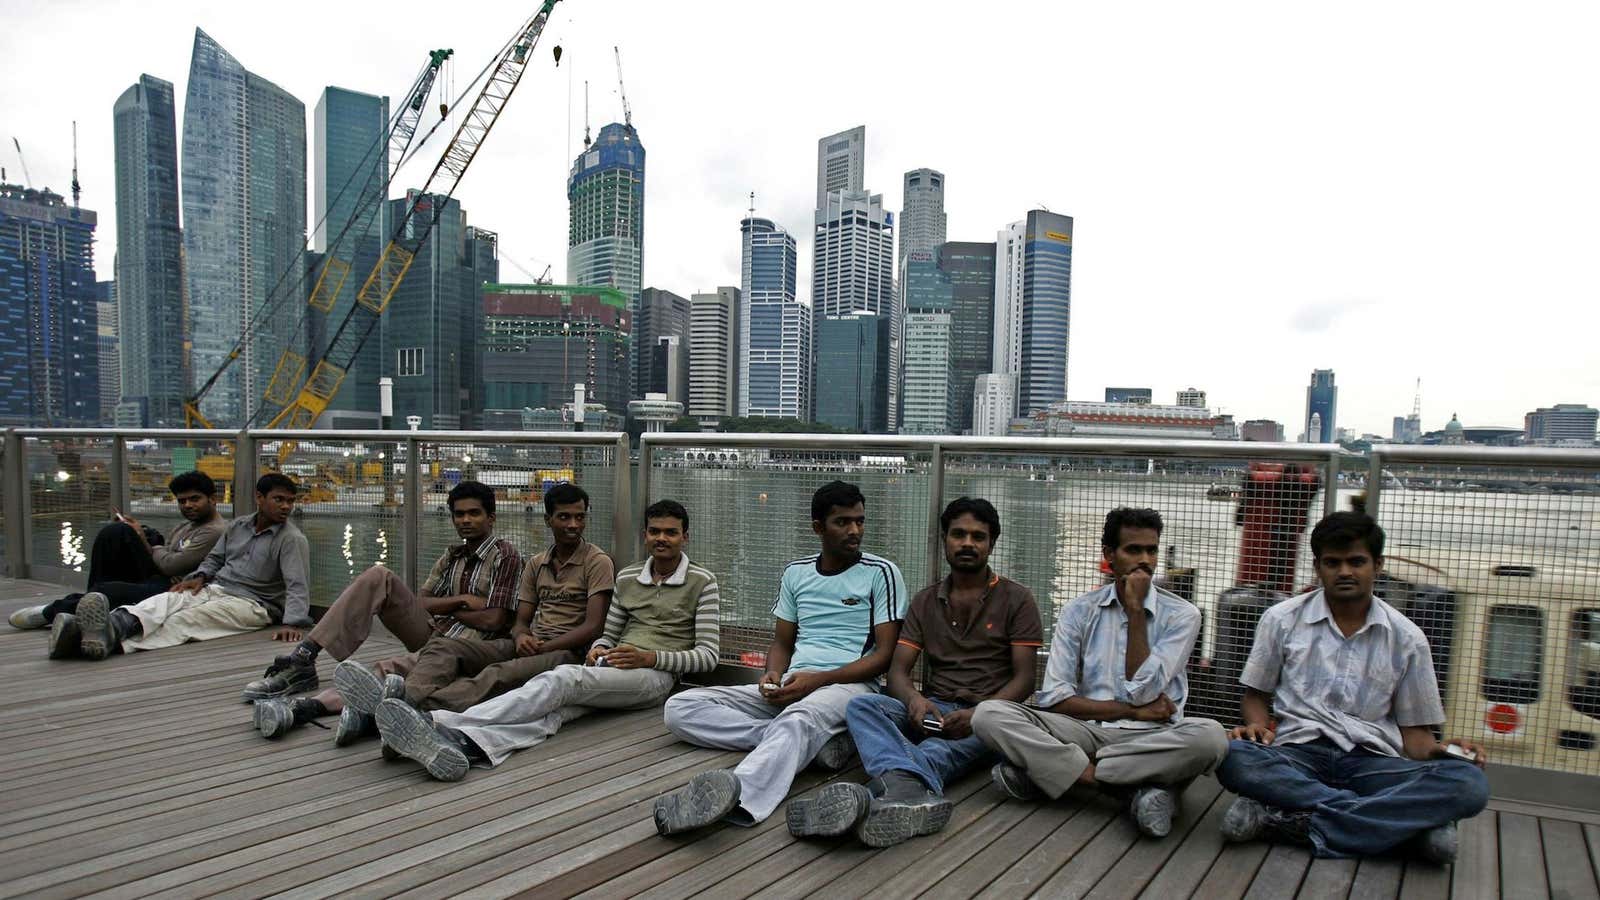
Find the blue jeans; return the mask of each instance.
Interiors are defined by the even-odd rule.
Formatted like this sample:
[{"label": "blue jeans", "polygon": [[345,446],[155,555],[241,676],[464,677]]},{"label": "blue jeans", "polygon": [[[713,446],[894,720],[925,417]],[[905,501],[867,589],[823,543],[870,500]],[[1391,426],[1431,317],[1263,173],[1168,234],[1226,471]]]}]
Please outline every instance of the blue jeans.
[{"label": "blue jeans", "polygon": [[[905,705],[887,694],[868,694],[851,698],[846,709],[848,727],[867,773],[875,778],[895,769],[916,776],[934,792],[942,795],[947,782],[994,758],[994,753],[975,734],[955,740],[913,734]],[[942,716],[971,705],[930,699]]]},{"label": "blue jeans", "polygon": [[1476,815],[1488,804],[1489,788],[1484,772],[1472,763],[1455,759],[1420,761],[1382,755],[1358,748],[1347,753],[1328,741],[1268,746],[1234,739],[1216,774],[1222,785],[1235,793],[1284,810],[1311,812],[1310,837],[1316,857],[1347,857],[1376,855],[1397,846],[1424,830]]}]

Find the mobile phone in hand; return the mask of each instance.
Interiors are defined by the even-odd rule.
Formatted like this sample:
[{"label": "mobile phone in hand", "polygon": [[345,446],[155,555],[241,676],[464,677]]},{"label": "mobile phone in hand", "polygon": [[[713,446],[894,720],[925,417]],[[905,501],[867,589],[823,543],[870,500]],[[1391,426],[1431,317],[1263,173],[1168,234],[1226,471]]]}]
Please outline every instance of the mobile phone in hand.
[{"label": "mobile phone in hand", "polygon": [[942,721],[937,717],[931,714],[921,719],[921,726],[925,731],[934,732],[943,732]]},{"label": "mobile phone in hand", "polygon": [[1478,757],[1476,752],[1462,747],[1457,744],[1451,743],[1445,745],[1445,752],[1450,756],[1471,762],[1476,762]]}]

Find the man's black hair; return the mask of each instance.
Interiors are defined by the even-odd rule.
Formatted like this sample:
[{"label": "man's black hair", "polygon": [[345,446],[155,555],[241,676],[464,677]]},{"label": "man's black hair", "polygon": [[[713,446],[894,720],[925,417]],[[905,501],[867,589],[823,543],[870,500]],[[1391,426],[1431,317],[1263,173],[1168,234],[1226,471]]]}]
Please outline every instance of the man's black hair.
[{"label": "man's black hair", "polygon": [[447,496],[447,505],[453,514],[456,501],[464,499],[475,499],[479,501],[488,515],[494,515],[496,498],[493,489],[481,482],[470,480],[463,480],[450,490]]},{"label": "man's black hair", "polygon": [[286,490],[292,494],[297,493],[297,485],[292,479],[282,473],[272,472],[261,476],[254,487],[257,495],[265,496],[276,489]]},{"label": "man's black hair", "polygon": [[1324,550],[1340,550],[1358,544],[1364,545],[1375,561],[1383,557],[1385,533],[1373,518],[1361,512],[1342,511],[1327,515],[1313,528],[1310,539],[1314,559],[1322,557]]},{"label": "man's black hair", "polygon": [[1106,516],[1102,538],[1102,547],[1108,549],[1114,549],[1120,546],[1121,532],[1123,528],[1147,528],[1155,530],[1159,534],[1163,529],[1163,522],[1159,512],[1150,508],[1119,507],[1110,511]]},{"label": "man's black hair", "polygon": [[644,524],[647,528],[650,519],[654,518],[673,517],[679,520],[683,531],[687,533],[689,529],[689,519],[687,511],[681,503],[670,499],[663,499],[650,504],[644,512]]},{"label": "man's black hair", "polygon": [[214,497],[217,493],[217,488],[213,479],[207,474],[197,471],[188,471],[175,476],[169,483],[169,490],[174,496],[189,492],[198,492],[208,497]]},{"label": "man's black hair", "polygon": [[949,503],[941,514],[939,519],[941,534],[947,534],[951,524],[955,519],[965,514],[969,514],[987,526],[991,545],[998,540],[1001,529],[998,512],[992,504],[985,499],[963,496]]},{"label": "man's black hair", "polygon": [[590,499],[587,493],[578,485],[567,482],[562,482],[552,487],[544,496],[544,503],[547,516],[553,516],[558,506],[582,502],[585,510],[589,509]]},{"label": "man's black hair", "polygon": [[814,521],[824,521],[834,507],[848,508],[860,504],[865,505],[865,498],[857,486],[853,484],[836,480],[823,485],[814,492],[811,504],[811,516]]}]

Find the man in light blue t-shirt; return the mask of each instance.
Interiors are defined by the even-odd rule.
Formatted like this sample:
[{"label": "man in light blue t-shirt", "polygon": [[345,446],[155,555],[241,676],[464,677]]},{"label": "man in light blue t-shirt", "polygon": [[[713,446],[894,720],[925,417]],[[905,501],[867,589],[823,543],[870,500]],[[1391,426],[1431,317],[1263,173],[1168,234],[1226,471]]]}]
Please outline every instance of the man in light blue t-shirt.
[{"label": "man in light blue t-shirt", "polygon": [[794,777],[813,759],[827,768],[842,769],[854,755],[844,715],[850,698],[877,690],[876,680],[888,667],[908,601],[904,580],[895,563],[860,550],[866,519],[864,497],[855,485],[836,481],[819,488],[812,500],[812,528],[821,540],[821,552],[786,565],[775,606],[775,633],[759,684],[692,689],[667,700],[665,726],[682,739],[701,746],[751,751],[735,769],[697,773],[686,786],[658,797],[653,818],[660,834],[672,834],[724,820],[750,827],[766,819],[787,796]]}]

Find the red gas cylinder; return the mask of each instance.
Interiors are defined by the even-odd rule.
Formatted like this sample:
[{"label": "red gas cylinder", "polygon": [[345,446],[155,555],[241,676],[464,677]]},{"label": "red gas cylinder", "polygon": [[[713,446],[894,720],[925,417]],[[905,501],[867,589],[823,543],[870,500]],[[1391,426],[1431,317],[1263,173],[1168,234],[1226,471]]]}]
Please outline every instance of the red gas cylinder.
[{"label": "red gas cylinder", "polygon": [[1317,469],[1293,463],[1251,462],[1243,481],[1235,521],[1242,529],[1235,585],[1241,587],[1262,587],[1287,594],[1294,590],[1294,580],[1300,537],[1307,525],[1308,509],[1321,484]]}]

